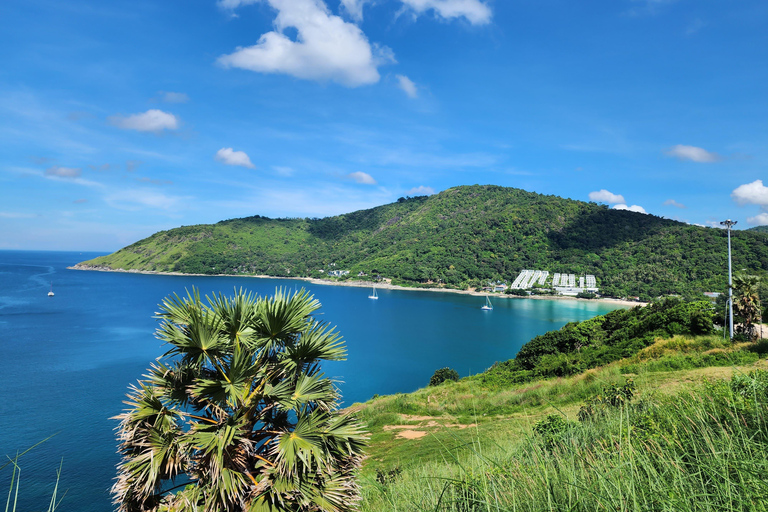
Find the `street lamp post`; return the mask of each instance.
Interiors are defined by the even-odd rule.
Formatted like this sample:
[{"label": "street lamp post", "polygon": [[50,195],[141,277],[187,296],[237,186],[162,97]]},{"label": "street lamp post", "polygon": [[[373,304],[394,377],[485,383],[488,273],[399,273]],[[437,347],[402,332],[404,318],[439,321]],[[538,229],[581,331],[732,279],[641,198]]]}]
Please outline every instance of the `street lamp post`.
[{"label": "street lamp post", "polygon": [[733,299],[732,276],[731,251],[731,244],[730,233],[731,227],[735,225],[738,221],[733,221],[729,219],[728,220],[720,222],[720,224],[726,226],[728,235],[728,265],[729,287],[729,297],[728,301],[729,305],[729,316],[730,338],[732,341],[734,336],[733,317]]}]

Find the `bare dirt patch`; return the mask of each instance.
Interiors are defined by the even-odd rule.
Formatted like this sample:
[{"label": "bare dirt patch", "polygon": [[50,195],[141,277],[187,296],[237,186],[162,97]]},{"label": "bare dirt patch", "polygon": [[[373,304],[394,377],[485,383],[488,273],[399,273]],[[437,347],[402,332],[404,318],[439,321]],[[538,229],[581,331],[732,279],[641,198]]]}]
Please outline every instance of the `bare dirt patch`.
[{"label": "bare dirt patch", "polygon": [[405,439],[418,439],[427,435],[429,433],[424,431],[409,430],[405,430],[398,433],[397,437]]}]

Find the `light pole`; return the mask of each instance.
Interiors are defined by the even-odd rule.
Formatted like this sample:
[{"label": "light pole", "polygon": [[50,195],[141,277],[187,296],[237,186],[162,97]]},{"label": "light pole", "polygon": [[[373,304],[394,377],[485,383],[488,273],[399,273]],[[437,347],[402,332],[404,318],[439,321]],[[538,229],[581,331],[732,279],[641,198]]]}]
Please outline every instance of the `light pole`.
[{"label": "light pole", "polygon": [[720,224],[726,226],[728,235],[728,262],[729,284],[729,297],[728,301],[729,305],[729,316],[730,338],[732,342],[734,334],[733,321],[733,300],[732,277],[731,250],[730,229],[738,222],[728,219],[728,220],[720,222]]}]

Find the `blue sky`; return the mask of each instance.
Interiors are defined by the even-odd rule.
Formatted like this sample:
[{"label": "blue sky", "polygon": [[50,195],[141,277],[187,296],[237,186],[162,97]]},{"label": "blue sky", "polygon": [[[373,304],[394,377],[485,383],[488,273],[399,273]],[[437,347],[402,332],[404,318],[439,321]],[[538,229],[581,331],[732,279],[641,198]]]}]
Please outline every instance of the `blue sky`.
[{"label": "blue sky", "polygon": [[3,0],[0,13],[0,249],[115,250],[162,229],[258,214],[273,217],[321,217],[389,203],[404,195],[430,194],[461,184],[496,184],[581,200],[593,200],[705,226],[732,217],[741,228],[768,223],[768,4],[763,0],[321,0],[66,0]]}]

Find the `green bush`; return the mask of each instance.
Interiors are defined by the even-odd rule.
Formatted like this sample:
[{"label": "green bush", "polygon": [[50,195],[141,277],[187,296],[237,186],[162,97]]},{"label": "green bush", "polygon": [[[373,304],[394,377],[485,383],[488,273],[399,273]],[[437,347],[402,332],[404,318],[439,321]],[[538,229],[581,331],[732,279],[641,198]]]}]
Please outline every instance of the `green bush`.
[{"label": "green bush", "polygon": [[444,367],[439,369],[435,371],[433,375],[430,379],[429,386],[435,386],[441,384],[446,381],[459,381],[459,375],[457,371],[453,369],[448,367]]}]

